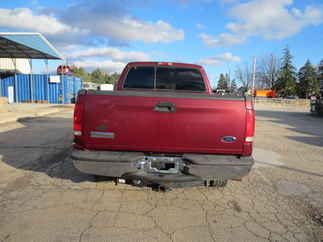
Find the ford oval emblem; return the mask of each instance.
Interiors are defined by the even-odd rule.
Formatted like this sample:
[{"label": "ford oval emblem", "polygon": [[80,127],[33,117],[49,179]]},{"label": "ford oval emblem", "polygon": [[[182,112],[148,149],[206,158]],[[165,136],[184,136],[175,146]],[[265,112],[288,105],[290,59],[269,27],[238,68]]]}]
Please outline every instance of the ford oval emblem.
[{"label": "ford oval emblem", "polygon": [[227,143],[232,143],[236,141],[236,137],[232,136],[224,136],[226,137],[222,137],[221,140],[222,142]]}]

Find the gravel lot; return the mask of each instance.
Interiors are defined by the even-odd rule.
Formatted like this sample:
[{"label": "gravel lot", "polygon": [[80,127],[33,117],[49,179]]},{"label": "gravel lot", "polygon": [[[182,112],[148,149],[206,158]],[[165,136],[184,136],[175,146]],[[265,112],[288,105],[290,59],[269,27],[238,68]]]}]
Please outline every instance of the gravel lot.
[{"label": "gravel lot", "polygon": [[155,192],[147,188],[139,188],[127,185],[115,185],[110,181],[96,182],[92,176],[82,174],[75,169],[67,156],[72,139],[71,132],[71,111],[63,111],[58,114],[32,119],[21,120],[20,122],[0,125],[0,241],[228,241],[323,241],[323,153],[323,118],[311,117],[305,110],[276,107],[265,105],[257,105],[257,130],[255,146],[255,154],[256,164],[250,175],[241,182],[231,182],[223,189],[206,188],[202,187],[175,189],[167,193]]}]

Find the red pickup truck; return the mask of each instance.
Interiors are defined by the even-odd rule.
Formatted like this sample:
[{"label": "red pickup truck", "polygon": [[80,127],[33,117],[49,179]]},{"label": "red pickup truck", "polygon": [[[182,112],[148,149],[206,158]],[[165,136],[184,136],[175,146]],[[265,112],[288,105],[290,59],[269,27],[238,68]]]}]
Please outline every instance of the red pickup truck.
[{"label": "red pickup truck", "polygon": [[152,62],[134,62],[128,64],[123,71],[113,91],[83,90],[79,92],[74,113],[74,142],[72,156],[75,167],[82,172],[97,175],[118,178],[128,181],[132,181],[136,184],[171,186],[177,184],[188,184],[225,185],[227,180],[238,180],[249,173],[253,164],[252,151],[255,122],[255,116],[252,101],[245,96],[220,96],[213,94],[208,78],[203,68],[198,65],[178,63]]}]

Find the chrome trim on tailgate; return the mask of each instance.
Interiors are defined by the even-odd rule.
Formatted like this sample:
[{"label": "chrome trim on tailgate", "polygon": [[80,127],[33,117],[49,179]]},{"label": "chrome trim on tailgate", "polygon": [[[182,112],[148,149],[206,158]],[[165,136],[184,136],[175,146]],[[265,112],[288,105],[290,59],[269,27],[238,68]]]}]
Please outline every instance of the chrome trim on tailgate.
[{"label": "chrome trim on tailgate", "polygon": [[112,132],[103,132],[91,131],[90,134],[91,138],[103,138],[114,139],[114,133]]}]

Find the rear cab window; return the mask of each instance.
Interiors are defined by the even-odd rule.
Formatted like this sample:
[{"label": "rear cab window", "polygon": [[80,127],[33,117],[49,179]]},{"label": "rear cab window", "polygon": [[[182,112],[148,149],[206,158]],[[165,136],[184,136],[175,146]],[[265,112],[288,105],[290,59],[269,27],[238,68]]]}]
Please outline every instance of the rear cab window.
[{"label": "rear cab window", "polygon": [[135,88],[152,89],[154,88],[155,68],[152,66],[140,66],[136,67],[133,67],[129,70],[124,84],[124,88]]},{"label": "rear cab window", "polygon": [[138,66],[136,67],[131,67],[128,72],[128,73],[124,82],[124,88],[148,89],[161,90],[171,90],[201,92],[205,92],[206,90],[205,84],[200,70],[195,68],[177,67],[151,66]]}]

